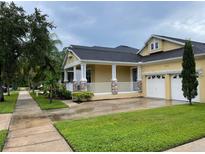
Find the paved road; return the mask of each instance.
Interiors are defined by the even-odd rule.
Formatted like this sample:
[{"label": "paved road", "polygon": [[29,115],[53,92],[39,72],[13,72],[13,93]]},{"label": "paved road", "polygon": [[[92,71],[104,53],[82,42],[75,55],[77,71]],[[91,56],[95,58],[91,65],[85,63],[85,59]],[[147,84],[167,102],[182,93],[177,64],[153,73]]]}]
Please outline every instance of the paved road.
[{"label": "paved road", "polygon": [[66,142],[63,138],[54,127],[51,122],[49,118],[45,115],[43,113],[39,107],[36,103],[31,97],[27,91],[21,91],[18,98],[15,111],[13,114],[10,126],[9,127],[9,133],[3,151],[6,152],[59,152],[72,151],[68,144]]}]

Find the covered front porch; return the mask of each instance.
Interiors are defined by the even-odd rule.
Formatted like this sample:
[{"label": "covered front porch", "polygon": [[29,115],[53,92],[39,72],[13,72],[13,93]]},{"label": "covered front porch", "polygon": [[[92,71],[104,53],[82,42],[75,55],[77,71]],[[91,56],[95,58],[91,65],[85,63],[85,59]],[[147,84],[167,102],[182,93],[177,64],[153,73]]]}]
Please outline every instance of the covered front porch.
[{"label": "covered front porch", "polygon": [[102,97],[104,96],[102,95],[115,95],[119,94],[130,95],[130,93],[141,93],[142,89],[141,74],[141,67],[140,65],[128,64],[122,64],[112,63],[108,64],[102,63],[79,63],[77,64],[72,66],[68,66],[64,68],[64,81],[66,85],[67,90],[74,91],[89,91],[93,92],[95,96]]}]

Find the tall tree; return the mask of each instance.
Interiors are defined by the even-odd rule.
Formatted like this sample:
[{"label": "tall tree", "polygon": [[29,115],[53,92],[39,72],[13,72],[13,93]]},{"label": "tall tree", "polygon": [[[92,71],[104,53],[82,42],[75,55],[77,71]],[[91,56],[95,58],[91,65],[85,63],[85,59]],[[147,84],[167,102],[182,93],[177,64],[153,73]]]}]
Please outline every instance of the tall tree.
[{"label": "tall tree", "polygon": [[32,84],[33,89],[37,83],[43,79],[43,75],[42,77],[41,72],[42,71],[48,67],[50,67],[49,58],[48,58],[50,54],[51,51],[49,50],[50,42],[50,31],[48,30],[52,30],[54,28],[53,24],[47,21],[47,15],[41,13],[41,11],[37,9],[35,9],[35,12],[31,15],[29,17],[30,29],[28,37],[27,50],[27,56],[29,59],[29,68],[30,66],[29,74],[30,84]]},{"label": "tall tree", "polygon": [[189,103],[192,104],[192,99],[196,97],[197,95],[197,91],[198,83],[197,78],[196,67],[194,55],[192,47],[192,44],[190,40],[189,40],[185,42],[183,57],[182,68],[183,68],[182,71],[181,76],[182,74],[182,88],[184,97],[188,99]]},{"label": "tall tree", "polygon": [[0,2],[0,51],[1,55],[0,62],[0,101],[4,100],[2,88],[3,80],[5,78],[8,86],[10,83],[11,79],[15,73],[15,68],[16,62],[21,55],[23,50],[22,51],[24,44],[24,39],[28,31],[27,18],[25,14],[25,12],[22,7],[17,7],[13,2],[9,3],[4,2]]}]

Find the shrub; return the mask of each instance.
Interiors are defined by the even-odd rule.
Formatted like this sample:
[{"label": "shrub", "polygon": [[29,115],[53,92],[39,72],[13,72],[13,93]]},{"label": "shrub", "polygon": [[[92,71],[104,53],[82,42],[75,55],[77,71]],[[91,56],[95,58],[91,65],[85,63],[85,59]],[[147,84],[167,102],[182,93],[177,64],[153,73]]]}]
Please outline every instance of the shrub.
[{"label": "shrub", "polygon": [[[67,88],[63,85],[60,84],[56,86],[53,90],[53,98],[60,99],[71,99],[72,98],[71,93],[71,92],[65,89]],[[46,86],[44,86],[44,92],[43,92],[46,97],[49,97],[49,92]]]},{"label": "shrub", "polygon": [[76,102],[83,102],[88,101],[95,95],[91,92],[81,91],[79,92],[73,92],[72,95],[72,100]]},{"label": "shrub", "polygon": [[71,92],[65,89],[67,88],[63,85],[61,85],[57,87],[54,93],[55,93],[55,96],[62,99],[71,99]]}]

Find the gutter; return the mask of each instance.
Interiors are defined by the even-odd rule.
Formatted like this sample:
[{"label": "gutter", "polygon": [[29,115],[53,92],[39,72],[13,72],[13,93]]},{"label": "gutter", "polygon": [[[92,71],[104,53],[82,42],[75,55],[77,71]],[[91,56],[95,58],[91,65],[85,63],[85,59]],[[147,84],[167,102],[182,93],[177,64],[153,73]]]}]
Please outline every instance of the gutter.
[{"label": "gutter", "polygon": [[[142,62],[143,65],[156,63],[168,61],[179,60],[183,58],[181,57],[174,57],[176,58],[171,58],[160,60],[152,61],[146,62]],[[203,56],[205,56],[205,53],[201,54],[194,55],[195,58]]]}]

